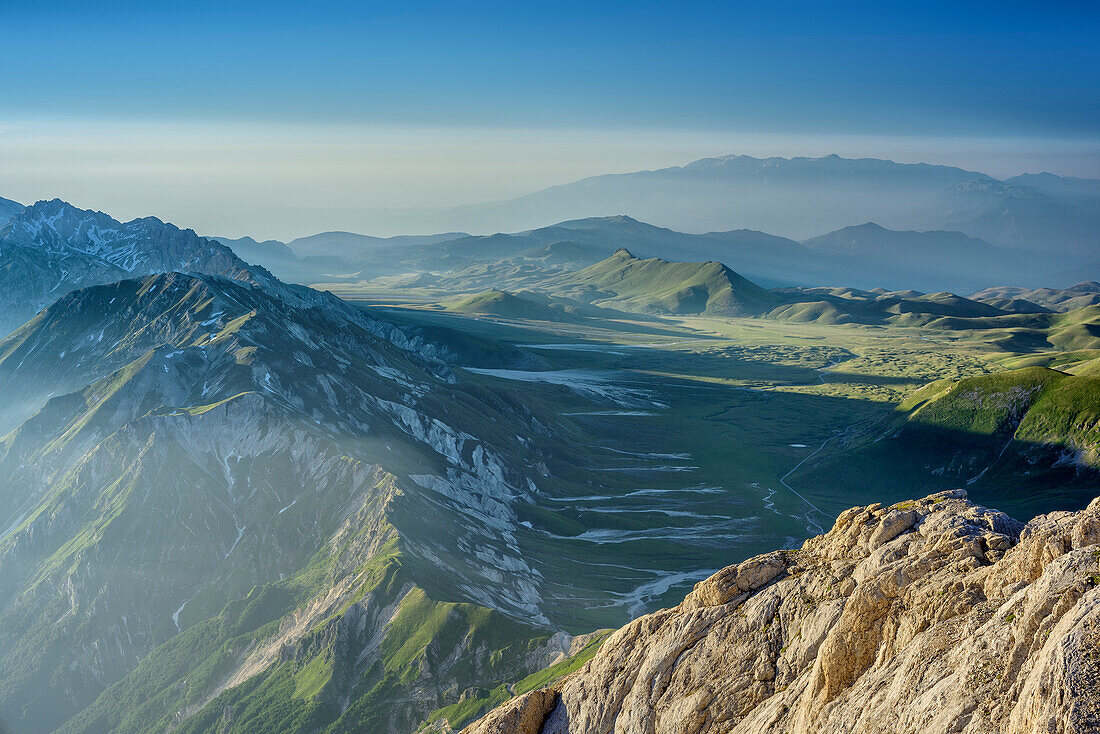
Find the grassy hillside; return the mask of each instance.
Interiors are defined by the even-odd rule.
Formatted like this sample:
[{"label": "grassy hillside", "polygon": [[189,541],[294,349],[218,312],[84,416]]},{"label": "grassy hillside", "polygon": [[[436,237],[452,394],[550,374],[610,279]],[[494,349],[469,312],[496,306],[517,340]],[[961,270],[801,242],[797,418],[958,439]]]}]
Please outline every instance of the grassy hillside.
[{"label": "grassy hillside", "polygon": [[996,299],[974,300],[946,292],[924,294],[911,291],[862,291],[850,288],[817,288],[779,288],[774,293],[784,301],[765,315],[769,318],[799,323],[856,324],[883,326],[918,327],[947,332],[972,332],[968,335],[1002,351],[1013,353],[1034,353],[1054,351],[1071,351],[1100,348],[1100,306],[1090,306],[1065,312],[1053,312],[1028,302],[1012,303]]},{"label": "grassy hillside", "polygon": [[461,709],[447,712],[456,724],[483,709],[461,707],[460,692],[474,686],[495,689],[524,678],[550,660],[547,633],[476,605],[438,602],[411,581],[396,539],[364,561],[348,564],[352,543],[318,556],[305,570],[285,580],[254,588],[246,597],[228,604],[218,615],[199,623],[157,648],[129,675],[104,692],[95,703],[59,730],[66,733],[175,731],[184,732],[313,732],[412,731],[442,706]]},{"label": "grassy hillside", "polygon": [[776,296],[717,262],[693,263],[673,263],[657,258],[641,259],[622,248],[605,260],[575,273],[562,276],[553,282],[553,287],[578,300],[635,312],[679,314],[738,315],[758,314],[768,310],[779,302]]},{"label": "grassy hillside", "polygon": [[776,289],[775,294],[785,301],[766,315],[770,318],[803,323],[884,325],[905,326],[927,326],[942,318],[969,319],[1005,316],[1006,312],[988,304],[970,300],[948,292],[926,294],[915,291],[866,291],[850,288],[817,287]]},{"label": "grassy hillside", "polygon": [[471,296],[460,298],[447,304],[446,310],[453,312],[474,315],[491,315],[517,319],[528,319],[542,321],[554,321],[567,320],[568,316],[563,309],[556,309],[545,303],[541,303],[500,290],[488,290]]},{"label": "grassy hillside", "polygon": [[1093,281],[1086,281],[1064,289],[1043,288],[1033,289],[1006,286],[986,288],[972,295],[972,299],[984,301],[996,305],[1000,302],[1009,302],[1018,300],[1033,304],[1043,308],[1055,311],[1069,311],[1090,306],[1100,305],[1100,283]]},{"label": "grassy hillside", "polygon": [[953,331],[986,331],[983,337],[991,344],[1009,352],[1042,352],[1051,350],[1070,351],[1100,348],[1100,306],[1089,306],[1062,313],[1027,313],[980,317],[946,316],[931,320],[927,324],[928,328]]},{"label": "grassy hillside", "polygon": [[492,316],[510,319],[574,323],[589,319],[614,319],[628,316],[623,312],[583,303],[570,299],[530,291],[510,292],[492,289],[474,295],[461,297],[445,302],[445,310],[449,312],[477,316]]},{"label": "grassy hillside", "polygon": [[[1100,491],[1100,378],[1090,375],[1073,375],[1044,367],[1027,368],[955,381],[943,380],[929,384],[900,404],[892,417],[861,432],[841,438],[835,449],[796,473],[790,481],[818,501],[837,507],[858,493],[876,492],[885,502],[910,493],[964,486],[983,503],[999,504],[1019,518],[1054,509],[1079,507]],[[845,488],[839,497],[835,488]]]}]

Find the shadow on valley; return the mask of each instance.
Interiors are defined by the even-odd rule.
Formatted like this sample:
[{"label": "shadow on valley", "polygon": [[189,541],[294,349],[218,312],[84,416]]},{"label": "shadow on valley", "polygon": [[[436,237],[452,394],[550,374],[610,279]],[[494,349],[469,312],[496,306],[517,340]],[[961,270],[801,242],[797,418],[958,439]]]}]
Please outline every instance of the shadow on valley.
[{"label": "shadow on valley", "polygon": [[998,509],[1023,522],[1039,514],[1061,510],[1078,511],[1100,494],[1100,471],[1079,461],[1079,449],[1065,442],[1045,443],[988,437],[969,432],[924,427],[905,430],[901,435],[880,437],[864,447],[825,453],[788,478],[797,490],[833,516],[853,505],[871,502],[891,503],[944,490],[965,488],[973,502]]},{"label": "shadow on valley", "polygon": [[804,487],[814,499],[835,512],[855,503],[853,497],[875,488],[885,502],[958,487],[966,488],[974,501],[998,507],[1024,521],[1041,512],[1080,509],[1100,493],[1100,473],[1096,465],[1097,428],[1100,417],[1100,379],[1064,373],[1038,366],[955,381],[941,380],[916,391],[885,419],[839,437],[833,446],[796,473],[790,481]]},{"label": "shadow on valley", "polygon": [[[387,318],[396,323],[420,326],[435,325],[476,332],[481,331],[494,333],[505,339],[513,338],[522,341],[532,333],[546,334],[548,329],[561,333],[570,333],[571,327],[580,328],[585,325],[589,330],[600,325],[603,319],[586,319],[582,322],[573,323],[565,322],[554,324],[548,322],[527,326],[520,322],[497,318],[473,319],[469,316],[441,311],[409,308],[391,305],[382,307],[366,305],[349,298],[348,303],[360,308],[384,310]],[[684,330],[668,329],[642,325],[636,322],[650,320],[648,316],[630,313],[628,321],[613,321],[613,331],[673,338],[684,338]],[[695,338],[722,341],[721,337],[702,334],[691,336]],[[469,322],[482,323],[480,328]]]}]

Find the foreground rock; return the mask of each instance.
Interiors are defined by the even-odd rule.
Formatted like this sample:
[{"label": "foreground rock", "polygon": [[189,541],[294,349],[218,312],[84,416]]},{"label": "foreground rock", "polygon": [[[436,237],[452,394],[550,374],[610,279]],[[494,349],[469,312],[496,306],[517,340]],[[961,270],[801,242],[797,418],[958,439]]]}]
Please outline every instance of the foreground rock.
[{"label": "foreground rock", "polygon": [[999,512],[974,505],[960,489],[889,507],[877,505],[846,510],[827,534],[810,539],[800,550],[767,554],[730,567],[699,583],[678,607],[641,617],[615,633],[585,667],[548,689],[506,703],[467,730],[472,734],[549,734],[615,732],[834,733],[1086,734],[1100,729],[1100,497],[1082,512],[1045,514],[1024,525]]}]

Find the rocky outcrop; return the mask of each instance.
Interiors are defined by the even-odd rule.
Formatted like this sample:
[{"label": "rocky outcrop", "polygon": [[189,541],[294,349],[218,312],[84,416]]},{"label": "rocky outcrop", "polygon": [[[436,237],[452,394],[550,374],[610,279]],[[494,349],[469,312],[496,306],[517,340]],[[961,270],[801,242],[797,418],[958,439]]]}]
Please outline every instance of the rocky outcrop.
[{"label": "rocky outcrop", "polygon": [[1082,734],[1100,731],[1100,497],[1084,511],[1043,514],[1025,525],[1004,514],[969,503],[962,489],[888,507],[873,505],[844,511],[828,533],[808,540],[800,550],[771,553],[725,569],[697,585],[680,606],[641,617],[613,634],[587,666],[548,689],[511,701],[470,727],[471,734],[509,731],[521,734],[692,732],[817,734],[836,733]]},{"label": "rocky outcrop", "polygon": [[558,703],[557,693],[550,688],[532,691],[514,698],[493,711],[491,715],[465,729],[466,734],[512,734],[516,732],[537,732],[548,715]]}]

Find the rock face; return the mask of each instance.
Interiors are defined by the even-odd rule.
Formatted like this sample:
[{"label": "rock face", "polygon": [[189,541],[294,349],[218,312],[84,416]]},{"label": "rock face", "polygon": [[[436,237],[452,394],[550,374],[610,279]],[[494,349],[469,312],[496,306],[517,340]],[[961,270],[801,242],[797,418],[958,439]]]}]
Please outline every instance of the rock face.
[{"label": "rock face", "polygon": [[0,200],[0,330],[4,334],[25,322],[39,310],[65,294],[84,287],[111,283],[122,279],[172,271],[217,274],[249,282],[266,282],[273,280],[261,269],[251,268],[226,246],[151,217],[122,223],[101,212],[80,209],[56,199],[37,203],[25,208],[11,209],[7,200]]},{"label": "rock face", "polygon": [[811,734],[853,732],[999,734],[1100,732],[1100,497],[1082,511],[1045,514],[1024,525],[999,512],[970,503],[961,489],[891,506],[871,505],[842,512],[831,531],[807,541],[800,550],[767,554],[727,568],[699,584],[678,607],[641,617],[615,633],[585,667],[547,690],[507,703],[470,727],[471,734],[514,732],[518,734],[710,732]]}]

